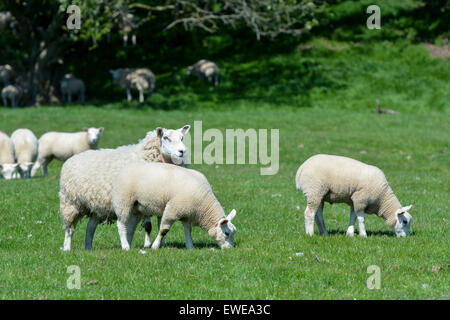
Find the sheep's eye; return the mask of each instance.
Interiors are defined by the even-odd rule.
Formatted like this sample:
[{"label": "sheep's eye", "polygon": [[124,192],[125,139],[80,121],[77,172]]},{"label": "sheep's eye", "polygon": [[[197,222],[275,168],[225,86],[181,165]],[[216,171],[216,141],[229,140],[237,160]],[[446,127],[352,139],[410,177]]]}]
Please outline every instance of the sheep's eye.
[{"label": "sheep's eye", "polygon": [[227,237],[230,235],[230,232],[224,232]]},{"label": "sheep's eye", "polygon": [[405,219],[403,222],[404,225],[407,225],[407,221]]},{"label": "sheep's eye", "polygon": [[164,139],[170,142],[170,139],[166,136],[164,136]]}]

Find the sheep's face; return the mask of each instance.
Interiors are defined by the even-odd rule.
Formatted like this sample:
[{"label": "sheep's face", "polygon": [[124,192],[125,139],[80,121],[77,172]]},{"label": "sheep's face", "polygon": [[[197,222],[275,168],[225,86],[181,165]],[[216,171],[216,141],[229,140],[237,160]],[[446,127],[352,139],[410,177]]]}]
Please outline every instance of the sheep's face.
[{"label": "sheep's face", "polygon": [[33,164],[32,162],[25,162],[27,163],[23,163],[19,164],[18,169],[20,175],[24,178],[30,178],[31,176],[31,171]]},{"label": "sheep's face", "polygon": [[412,220],[412,216],[408,213],[408,210],[412,208],[412,204],[411,206],[403,207],[397,210],[396,215],[396,223],[394,227],[395,232],[397,237],[405,237],[409,235],[410,231],[410,225]]},{"label": "sheep's face", "polygon": [[13,179],[18,165],[17,163],[15,164],[4,164],[0,165],[1,173],[6,180]]},{"label": "sheep's face", "polygon": [[186,153],[186,147],[183,141],[184,136],[189,130],[191,126],[187,125],[177,130],[157,128],[157,134],[160,140],[160,150],[164,158],[174,164],[179,165],[185,163]]},{"label": "sheep's face", "polygon": [[116,69],[114,70],[109,70],[110,74],[111,73],[113,81],[114,82],[118,80],[120,75],[120,69]]},{"label": "sheep's face", "polygon": [[84,131],[87,132],[89,144],[91,145],[95,145],[99,143],[101,133],[105,130],[104,129],[103,127],[99,128],[84,128]]},{"label": "sheep's face", "polygon": [[235,226],[232,224],[231,220],[236,216],[236,212],[234,208],[229,215],[219,221],[216,230],[216,234],[215,239],[220,247],[221,249],[230,248],[234,247],[234,236],[237,230]]}]

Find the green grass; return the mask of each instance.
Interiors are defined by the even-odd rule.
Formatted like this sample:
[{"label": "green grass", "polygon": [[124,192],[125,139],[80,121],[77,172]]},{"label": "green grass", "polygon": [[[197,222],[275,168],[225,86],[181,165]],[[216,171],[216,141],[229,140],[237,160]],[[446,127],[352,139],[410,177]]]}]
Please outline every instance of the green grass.
[{"label": "green grass", "polygon": [[[74,235],[72,252],[61,252],[64,234],[59,213],[58,186],[61,163],[55,162],[50,165],[48,178],[37,177],[30,180],[0,181],[0,298],[5,299],[449,299],[449,258],[450,120],[447,112],[403,112],[394,116],[377,115],[366,110],[341,109],[336,107],[342,101],[336,101],[330,107],[304,108],[257,108],[249,102],[240,102],[247,110],[225,110],[226,102],[219,106],[222,111],[201,110],[171,111],[136,109],[81,107],[51,107],[3,110],[0,116],[0,129],[8,133],[20,127],[30,128],[38,136],[49,130],[75,131],[87,126],[105,126],[105,131],[100,143],[101,147],[113,147],[136,142],[149,130],[161,125],[170,128],[178,128],[195,120],[203,120],[203,130],[210,128],[255,128],[280,129],[280,170],[276,176],[261,176],[257,165],[192,165],[206,175],[216,195],[227,211],[236,208],[237,216],[233,222],[238,229],[235,248],[221,251],[202,229],[194,228],[193,237],[196,250],[184,249],[184,233],[181,223],[176,223],[166,237],[167,247],[141,254],[144,236],[142,229],[136,232],[133,249],[128,252],[121,251],[116,225],[100,225],[97,230],[92,252],[84,251],[83,244],[86,220],[82,221]],[[366,217],[367,239],[345,237],[350,212],[346,205],[326,205],[324,215],[327,228],[331,233],[329,237],[305,236],[303,214],[306,199],[295,187],[294,178],[298,165],[315,153],[327,153],[348,156],[378,166],[384,171],[391,186],[403,205],[413,204],[412,214],[414,219],[411,237],[397,239],[380,218],[370,215]],[[365,284],[368,265],[378,265],[381,270],[381,290],[369,290]],[[78,265],[81,270],[81,290],[69,290],[66,286],[69,265]],[[438,272],[430,271],[435,265],[440,267]],[[88,284],[92,280],[98,280],[97,284]]]}]

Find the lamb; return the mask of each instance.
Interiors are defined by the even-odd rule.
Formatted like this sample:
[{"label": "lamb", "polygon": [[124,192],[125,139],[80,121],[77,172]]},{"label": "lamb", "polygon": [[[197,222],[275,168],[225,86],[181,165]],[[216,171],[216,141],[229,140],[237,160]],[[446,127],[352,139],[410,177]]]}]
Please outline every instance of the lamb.
[{"label": "lamb", "polygon": [[0,164],[1,174],[6,180],[13,179],[17,167],[17,163],[15,163],[15,158],[14,145],[11,139],[4,132],[0,132]]},{"label": "lamb", "polygon": [[13,107],[17,107],[20,103],[21,99],[23,95],[23,91],[21,87],[17,85],[7,85],[7,86],[3,88],[1,92],[4,106],[8,106],[8,100],[12,101],[11,102],[11,106]]},{"label": "lamb", "polygon": [[18,165],[17,169],[19,174],[21,178],[31,178],[31,170],[34,162],[36,161],[38,153],[38,141],[36,137],[31,130],[27,129],[17,129],[12,133],[11,138],[14,144],[15,152],[15,158]]},{"label": "lamb", "polygon": [[169,230],[174,222],[181,220],[184,226],[186,245],[188,249],[194,248],[191,236],[192,226],[199,226],[206,231],[217,243],[222,249],[233,247],[236,228],[231,222],[237,212],[233,209],[226,217],[222,207],[216,198],[205,176],[197,171],[165,163],[134,163],[121,170],[114,180],[112,187],[112,201],[117,217],[117,223],[122,249],[129,250],[137,224],[142,217],[154,215],[162,218],[158,235],[152,245],[152,249],[159,249],[162,240]]},{"label": "lamb", "polygon": [[216,87],[219,83],[219,69],[216,63],[203,59],[192,65],[187,67],[187,74],[190,75],[195,74],[200,79],[206,80],[211,83],[213,82]]},{"label": "lamb", "polygon": [[71,133],[59,132],[48,132],[41,136],[39,142],[38,159],[32,169],[31,174],[32,178],[36,174],[37,170],[42,166],[44,176],[48,176],[48,171],[47,167],[52,160],[56,158],[61,161],[65,161],[74,155],[90,149],[97,149],[101,134],[105,129],[101,127],[99,128],[85,128],[80,132]]},{"label": "lamb", "polygon": [[71,104],[72,100],[72,97],[77,96],[79,102],[85,103],[85,86],[84,82],[80,79],[76,78],[73,74],[66,74],[63,78],[60,83],[60,87],[62,96],[62,102],[66,101]]},{"label": "lamb", "polygon": [[13,68],[8,64],[4,65],[1,65],[0,68],[0,83],[4,84],[2,85],[5,86],[11,84],[14,78],[14,73],[15,75]]},{"label": "lamb", "polygon": [[[161,128],[148,132],[145,138],[135,145],[123,146],[116,149],[110,149],[90,150],[74,156],[64,163],[61,172],[59,197],[61,216],[66,230],[63,250],[67,251],[71,250],[71,241],[77,222],[84,216],[89,216],[85,238],[85,249],[91,250],[94,234],[99,222],[111,222],[116,220],[111,194],[113,179],[121,169],[131,163],[140,161],[149,162],[163,162],[186,166],[186,147],[182,141],[184,136],[189,130],[191,126],[187,125],[182,128],[175,130]],[[143,223],[145,231],[145,247],[150,247],[150,240],[151,224],[150,219],[145,219]]]},{"label": "lamb", "polygon": [[378,168],[347,157],[319,154],[309,158],[298,169],[295,180],[297,189],[301,189],[307,199],[307,206],[304,213],[306,233],[313,236],[314,222],[315,220],[321,234],[327,235],[322,213],[325,201],[331,203],[347,203],[350,207],[350,222],[347,232],[348,236],[354,236],[354,225],[356,218],[358,219],[360,236],[367,237],[364,222],[364,213],[376,214],[384,219],[389,227],[393,227],[397,237],[405,237],[409,234],[412,218],[408,211],[413,206],[402,207],[389,185],[383,172]]},{"label": "lamb", "polygon": [[131,90],[139,90],[139,102],[144,102],[144,91],[147,90],[149,96],[154,89],[156,80],[155,76],[151,70],[144,68],[139,69],[122,69],[110,70],[113,79],[113,83],[116,84],[123,89],[126,89],[127,95],[127,100],[130,101],[132,100]]}]

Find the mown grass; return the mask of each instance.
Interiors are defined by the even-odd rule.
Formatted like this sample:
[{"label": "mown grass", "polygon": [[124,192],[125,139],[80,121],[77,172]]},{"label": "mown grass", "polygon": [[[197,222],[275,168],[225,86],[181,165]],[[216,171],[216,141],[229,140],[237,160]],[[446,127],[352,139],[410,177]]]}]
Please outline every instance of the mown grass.
[{"label": "mown grass", "polygon": [[[167,246],[157,251],[146,250],[145,255],[139,252],[143,245],[143,230],[137,230],[132,251],[121,251],[116,225],[100,225],[97,230],[92,251],[84,251],[83,244],[86,220],[82,221],[75,232],[72,252],[60,252],[64,236],[59,211],[58,186],[61,163],[55,162],[50,165],[48,178],[39,176],[30,180],[0,181],[0,298],[5,299],[449,299],[449,258],[450,120],[447,112],[404,112],[391,116],[374,114],[368,111],[336,108],[343,101],[335,101],[331,108],[321,105],[316,108],[258,108],[249,102],[240,102],[247,110],[225,110],[226,102],[219,106],[220,111],[205,110],[163,111],[146,109],[98,108],[87,106],[29,108],[14,110],[2,110],[0,117],[0,130],[10,133],[18,127],[28,127],[38,136],[49,130],[75,131],[87,126],[105,126],[105,131],[100,143],[101,147],[113,147],[136,142],[149,130],[161,125],[170,128],[178,128],[195,120],[203,120],[203,129],[250,128],[280,129],[280,168],[278,174],[271,176],[260,176],[260,165],[191,165],[205,174],[226,211],[236,208],[237,214],[234,223],[238,229],[235,249],[221,251],[202,229],[193,228],[194,250],[185,250],[181,223],[176,223],[167,236]],[[413,204],[412,214],[414,219],[411,237],[398,239],[382,220],[374,216],[366,217],[367,239],[345,237],[349,214],[346,205],[326,205],[324,215],[327,228],[331,233],[329,237],[305,236],[303,214],[306,199],[295,189],[294,176],[299,164],[315,153],[327,153],[349,156],[380,167],[385,173],[395,193],[404,205]],[[381,290],[369,290],[365,283],[370,276],[367,272],[368,265],[378,265],[381,270]],[[78,265],[81,271],[81,290],[69,290],[66,285],[69,265]]]}]

